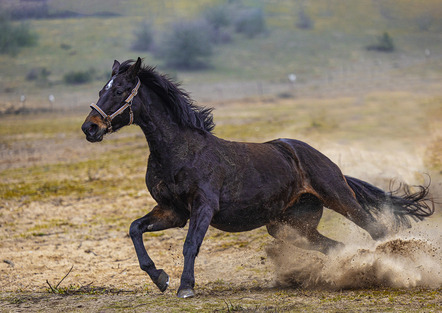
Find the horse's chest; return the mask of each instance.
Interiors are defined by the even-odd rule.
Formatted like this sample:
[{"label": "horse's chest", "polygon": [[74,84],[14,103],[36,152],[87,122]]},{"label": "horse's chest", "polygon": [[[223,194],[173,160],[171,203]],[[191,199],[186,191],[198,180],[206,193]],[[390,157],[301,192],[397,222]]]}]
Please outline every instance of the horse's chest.
[{"label": "horse's chest", "polygon": [[147,186],[152,196],[158,203],[163,204],[167,204],[172,205],[176,207],[183,207],[187,208],[190,200],[190,192],[192,189],[192,184],[190,180],[188,181],[184,180],[178,175],[162,175],[154,171],[149,171],[149,169],[147,173],[146,180]]}]

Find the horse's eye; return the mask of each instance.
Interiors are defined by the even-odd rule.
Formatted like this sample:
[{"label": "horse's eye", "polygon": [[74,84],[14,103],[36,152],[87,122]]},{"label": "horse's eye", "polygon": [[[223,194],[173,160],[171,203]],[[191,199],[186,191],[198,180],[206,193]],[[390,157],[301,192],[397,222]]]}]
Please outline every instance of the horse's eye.
[{"label": "horse's eye", "polygon": [[123,91],[122,90],[118,90],[116,91],[117,95],[119,95],[123,94]]}]

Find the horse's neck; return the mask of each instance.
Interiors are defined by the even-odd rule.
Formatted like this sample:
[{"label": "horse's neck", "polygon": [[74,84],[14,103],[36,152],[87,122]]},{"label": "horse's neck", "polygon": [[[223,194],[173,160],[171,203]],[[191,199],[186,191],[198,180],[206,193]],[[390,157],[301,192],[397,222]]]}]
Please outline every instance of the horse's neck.
[{"label": "horse's neck", "polygon": [[165,166],[166,166],[170,163],[175,163],[180,162],[180,159],[186,159],[189,153],[189,146],[194,146],[193,142],[197,141],[200,136],[196,130],[184,130],[175,123],[170,115],[163,109],[161,109],[162,104],[160,99],[154,96],[153,103],[144,113],[139,124],[143,131],[149,146],[151,156],[158,162]]}]

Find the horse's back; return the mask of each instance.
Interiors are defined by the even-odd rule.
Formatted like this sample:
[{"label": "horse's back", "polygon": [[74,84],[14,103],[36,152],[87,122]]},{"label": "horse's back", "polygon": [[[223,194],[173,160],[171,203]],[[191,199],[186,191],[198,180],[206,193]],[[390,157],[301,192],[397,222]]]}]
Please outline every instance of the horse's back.
[{"label": "horse's back", "polygon": [[243,202],[249,203],[263,199],[269,199],[273,197],[287,186],[299,180],[294,171],[292,159],[285,153],[273,145],[265,143],[247,143],[229,142],[224,151],[224,159],[222,163],[225,164],[226,177],[222,188],[221,197],[224,192],[229,200],[233,199],[237,203]]},{"label": "horse's back", "polygon": [[221,202],[234,204],[240,207],[246,206],[271,206],[267,203],[280,202],[279,206],[283,207],[299,198],[303,193],[310,193],[325,200],[327,193],[332,192],[336,184],[341,188],[348,188],[343,175],[337,165],[320,152],[302,141],[291,139],[278,139],[264,143],[240,143],[230,142],[225,152],[230,156],[228,173],[230,172],[221,189]]}]

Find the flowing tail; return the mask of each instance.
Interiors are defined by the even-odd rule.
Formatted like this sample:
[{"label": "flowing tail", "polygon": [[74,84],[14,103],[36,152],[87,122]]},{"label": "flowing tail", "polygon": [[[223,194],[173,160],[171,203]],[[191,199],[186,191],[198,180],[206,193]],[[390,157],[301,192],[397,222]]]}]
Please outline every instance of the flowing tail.
[{"label": "flowing tail", "polygon": [[398,190],[391,192],[386,192],[366,182],[349,176],[345,176],[348,184],[354,192],[357,200],[364,210],[371,214],[381,213],[390,210],[393,214],[397,226],[401,226],[412,227],[409,218],[410,217],[415,220],[422,220],[427,217],[431,216],[434,212],[434,202],[428,196],[429,190],[429,186],[415,186],[418,190],[413,193],[408,185],[403,185],[403,194],[398,196]]}]

